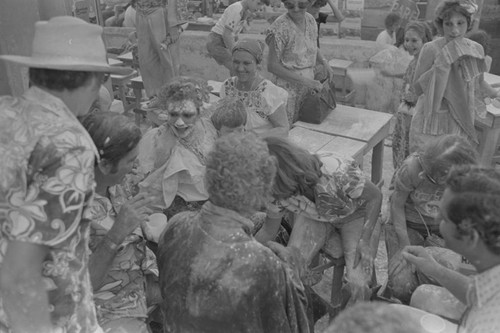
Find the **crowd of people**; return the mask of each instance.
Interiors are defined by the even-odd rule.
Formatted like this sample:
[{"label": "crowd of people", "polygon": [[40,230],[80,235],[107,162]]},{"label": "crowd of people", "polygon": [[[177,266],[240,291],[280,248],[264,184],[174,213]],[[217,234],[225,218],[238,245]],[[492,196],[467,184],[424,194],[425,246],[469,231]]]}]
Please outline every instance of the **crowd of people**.
[{"label": "crowd of people", "polygon": [[[317,5],[314,0],[282,0],[286,11],[267,28],[265,42],[238,38],[242,23],[265,2],[258,0],[244,0],[230,4],[208,38],[207,53],[231,73],[222,84],[219,101],[210,103],[210,89],[205,80],[179,75],[179,35],[182,29],[181,1],[139,0],[132,2],[139,49],[139,63],[150,105],[152,126],[144,131],[125,116],[93,106],[110,74],[127,74],[130,69],[108,65],[101,27],[67,15],[36,23],[32,56],[0,55],[0,59],[28,66],[30,86],[21,97],[1,96],[0,101],[0,332],[122,333],[127,332],[313,332],[315,321],[326,312],[312,287],[321,280],[322,249],[332,242],[339,246],[346,268],[342,291],[342,310],[325,332],[425,332],[422,315],[451,313],[442,321],[459,332],[480,333],[500,332],[500,171],[479,164],[473,117],[485,117],[484,97],[499,98],[500,93],[484,82],[483,73],[491,67],[486,33],[472,30],[477,5],[471,0],[443,0],[437,8],[434,24],[440,36],[433,36],[427,22],[411,22],[401,28],[398,14],[390,14],[378,42],[396,43],[396,30],[402,29],[405,49],[413,58],[406,72],[393,140],[394,174],[391,181],[387,221],[381,221],[382,192],[351,158],[328,152],[313,154],[288,139],[289,128],[298,118],[303,97],[310,92],[319,93],[334,74],[319,50]],[[381,294],[373,271],[381,227],[384,231],[388,262],[388,281]],[[259,72],[268,46],[268,70],[274,76],[267,80]],[[328,1],[339,21],[344,18],[332,2]],[[375,297],[394,304],[372,302]],[[445,292],[454,302],[443,302]]]}]

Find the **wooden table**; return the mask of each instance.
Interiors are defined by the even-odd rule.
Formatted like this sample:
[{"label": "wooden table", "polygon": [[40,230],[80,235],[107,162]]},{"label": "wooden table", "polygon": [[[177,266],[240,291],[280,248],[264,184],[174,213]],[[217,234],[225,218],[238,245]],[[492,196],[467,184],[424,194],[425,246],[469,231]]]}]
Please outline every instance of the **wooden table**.
[{"label": "wooden table", "polygon": [[500,87],[500,76],[489,73],[484,73],[484,80],[492,87],[496,88]]},{"label": "wooden table", "polygon": [[317,132],[301,127],[294,127],[289,132],[289,139],[296,144],[312,153],[319,153],[323,151],[328,152],[334,152],[340,156],[350,157],[354,159],[358,164],[362,165],[363,157],[363,153],[365,149],[366,143],[360,141],[332,135]]},{"label": "wooden table", "polygon": [[[371,177],[373,183],[378,184],[382,180],[384,140],[390,133],[390,123],[393,116],[390,114],[369,110],[347,106],[338,104],[336,109],[332,111],[328,117],[320,124],[311,124],[299,121],[293,124],[294,127],[301,127],[322,134],[350,139],[349,144],[352,145],[355,140],[364,143],[362,155],[366,155],[371,149],[373,151]],[[337,149],[350,149],[347,147],[343,147],[339,145]]]},{"label": "wooden table", "polygon": [[485,166],[491,166],[493,162],[495,152],[497,148],[498,141],[500,134],[500,109],[495,107],[491,104],[487,106],[487,113],[486,118],[482,119],[483,118],[476,117],[475,125],[478,130],[479,148],[478,147],[479,153],[480,163]]}]

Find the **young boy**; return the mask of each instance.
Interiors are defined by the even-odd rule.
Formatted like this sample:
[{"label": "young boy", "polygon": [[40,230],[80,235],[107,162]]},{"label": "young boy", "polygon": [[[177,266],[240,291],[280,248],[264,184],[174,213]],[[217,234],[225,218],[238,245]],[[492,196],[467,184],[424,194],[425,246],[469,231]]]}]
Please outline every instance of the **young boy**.
[{"label": "young boy", "polygon": [[214,112],[211,117],[211,120],[214,126],[217,130],[220,137],[233,132],[243,132],[247,121],[247,114],[243,102],[237,99],[233,98],[222,98],[217,104]]},{"label": "young boy", "polygon": [[390,12],[385,19],[385,27],[386,29],[381,32],[377,37],[376,42],[381,44],[396,45],[396,40],[395,31],[399,28],[401,21],[401,17],[396,13]]},{"label": "young boy", "polygon": [[270,0],[242,0],[232,4],[226,8],[223,14],[211,31],[209,35],[209,40],[207,44],[207,50],[210,56],[214,58],[218,64],[226,67],[230,72],[230,76],[235,76],[232,66],[232,57],[231,52],[235,42],[245,23],[251,14],[259,10],[263,4],[269,5]]}]

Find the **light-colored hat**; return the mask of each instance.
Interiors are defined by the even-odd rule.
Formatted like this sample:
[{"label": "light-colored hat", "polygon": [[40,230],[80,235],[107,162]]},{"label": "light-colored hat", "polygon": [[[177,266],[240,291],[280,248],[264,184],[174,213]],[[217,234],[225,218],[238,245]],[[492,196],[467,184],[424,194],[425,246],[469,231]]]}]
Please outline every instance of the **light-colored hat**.
[{"label": "light-colored hat", "polygon": [[32,56],[0,55],[0,59],[6,60],[36,68],[77,71],[102,72],[116,74],[127,74],[131,72],[129,68],[114,66],[110,66],[107,61],[106,50],[102,37],[103,30],[100,26],[88,23],[78,18],[67,16],[52,17],[49,21],[40,21],[35,23],[35,33],[32,48]]}]

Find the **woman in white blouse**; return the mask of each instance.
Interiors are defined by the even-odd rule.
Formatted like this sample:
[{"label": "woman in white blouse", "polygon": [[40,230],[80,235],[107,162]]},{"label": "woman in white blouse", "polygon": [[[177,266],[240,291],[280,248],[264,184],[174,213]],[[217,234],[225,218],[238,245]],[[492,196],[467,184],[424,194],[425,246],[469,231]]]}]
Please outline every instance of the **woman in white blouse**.
[{"label": "woman in white blouse", "polygon": [[258,69],[263,57],[263,52],[265,44],[256,40],[242,40],[236,43],[232,51],[233,66],[236,76],[229,78],[223,83],[220,94],[222,99],[227,96],[239,98],[244,104],[247,114],[247,120],[246,129],[251,130],[261,136],[273,135],[282,136],[288,136],[289,125],[286,112],[286,107],[288,95],[287,91],[282,88],[275,85],[270,81],[264,78],[258,73]]}]

